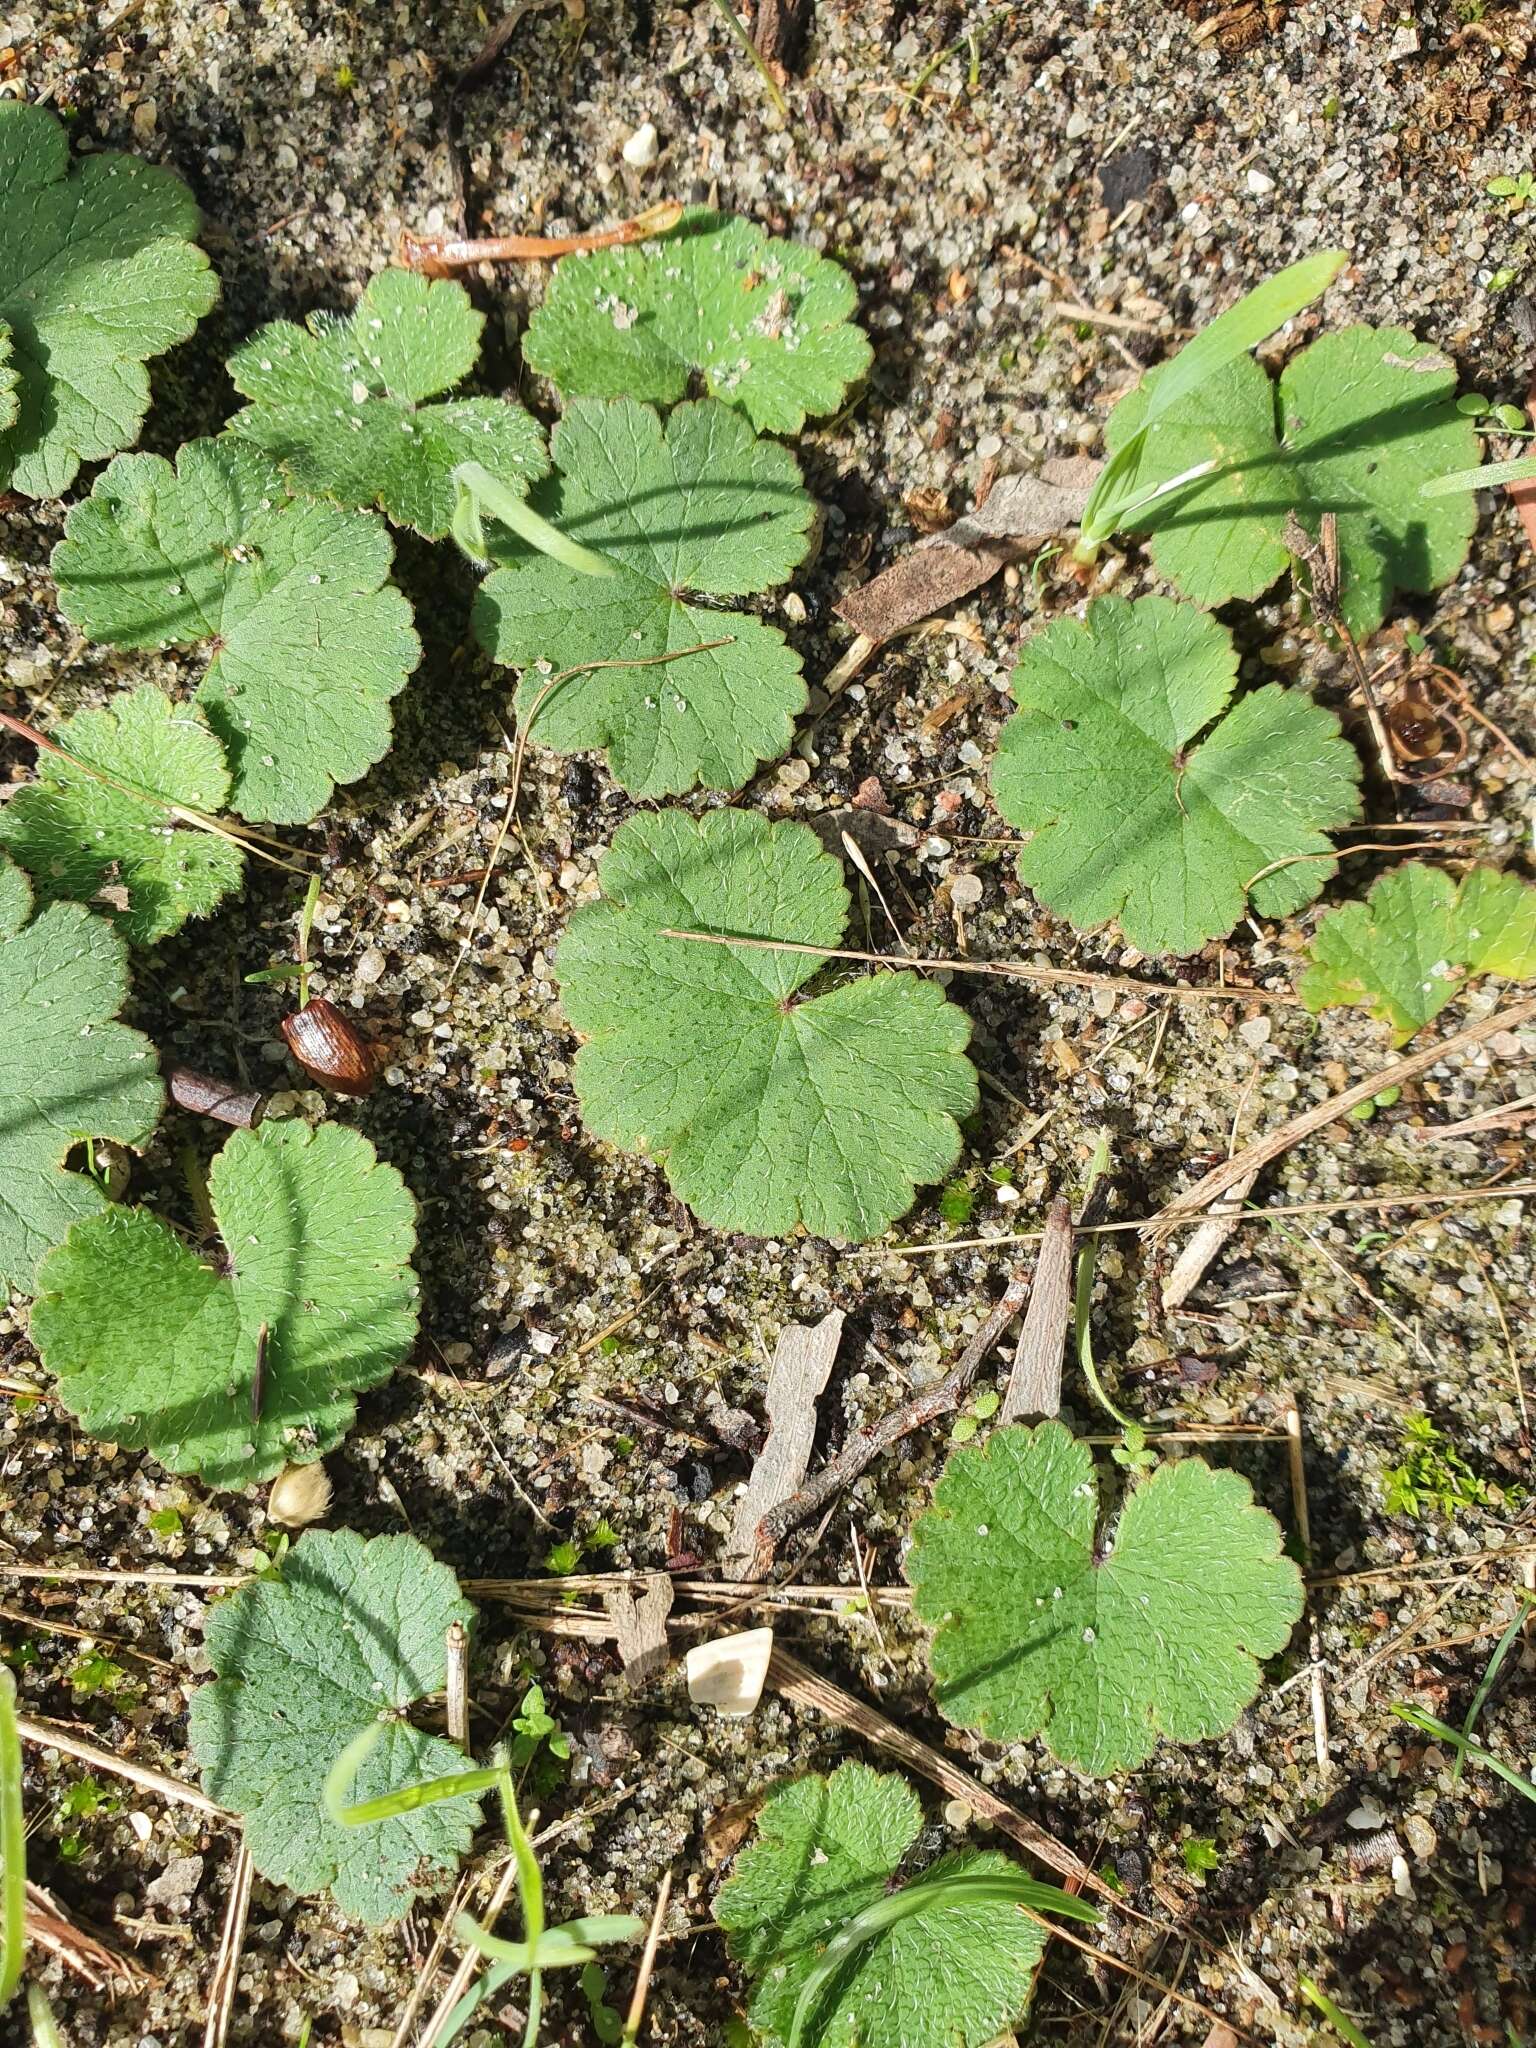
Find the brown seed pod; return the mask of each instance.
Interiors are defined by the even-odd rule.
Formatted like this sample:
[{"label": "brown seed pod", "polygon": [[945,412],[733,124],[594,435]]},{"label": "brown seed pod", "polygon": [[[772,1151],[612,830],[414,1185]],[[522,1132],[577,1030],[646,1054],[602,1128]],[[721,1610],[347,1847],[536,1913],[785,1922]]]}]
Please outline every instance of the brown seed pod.
[{"label": "brown seed pod", "polygon": [[281,1022],[281,1031],[293,1057],[309,1076],[335,1092],[359,1097],[372,1091],[378,1078],[379,1062],[377,1051],[327,999],[317,997]]},{"label": "brown seed pod", "polygon": [[1436,758],[1446,750],[1444,727],[1432,704],[1424,697],[1405,691],[1386,709],[1386,723],[1394,745],[1401,758],[1411,762],[1420,762]]}]

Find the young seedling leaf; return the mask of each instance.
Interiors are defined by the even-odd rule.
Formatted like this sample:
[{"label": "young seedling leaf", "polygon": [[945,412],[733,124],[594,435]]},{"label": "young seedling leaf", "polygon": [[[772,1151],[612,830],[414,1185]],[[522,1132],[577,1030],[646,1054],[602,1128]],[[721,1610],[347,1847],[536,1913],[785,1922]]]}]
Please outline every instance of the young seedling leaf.
[{"label": "young seedling leaf", "polygon": [[312,315],[306,329],[284,321],[263,328],[231,357],[229,371],[236,388],[252,402],[230,422],[232,429],[270,455],[299,489],[356,508],[375,506],[391,520],[435,539],[448,532],[456,497],[451,473],[460,462],[476,460],[520,494],[549,468],[540,427],[522,407],[497,397],[440,398],[474,369],[484,322],[459,284],[392,269],[373,278],[352,316]]},{"label": "young seedling leaf", "polygon": [[62,495],[83,462],[106,457],[136,438],[150,399],[145,363],[187,337],[217,297],[217,281],[193,239],[199,227],[197,208],[182,180],[163,168],[118,153],[91,154],[71,167],[64,127],[42,108],[10,99],[0,103],[0,321],[10,333],[10,390],[0,367],[0,486],[38,497]]},{"label": "young seedling leaf", "polygon": [[[508,538],[476,601],[475,628],[496,661],[524,669],[517,700],[519,716],[541,742],[568,752],[607,747],[610,767],[624,788],[641,797],[739,787],[763,760],[783,754],[807,697],[799,659],[779,631],[748,614],[689,599],[753,595],[785,581],[806,552],[813,507],[787,450],[757,438],[739,414],[711,400],[679,406],[664,425],[654,411],[629,399],[573,401],[552,438],[560,487],[536,500],[565,534],[613,565],[614,573],[594,576]],[[547,691],[552,675],[594,664]]]},{"label": "young seedling leaf", "polygon": [[943,1178],[961,1150],[957,1120],[975,1108],[978,1083],[964,1052],[970,1024],[933,984],[906,972],[880,972],[807,997],[799,993],[822,964],[812,955],[663,938],[662,930],[689,930],[835,947],[841,940],[849,903],[839,867],[807,827],[725,808],[696,821],[676,810],[634,817],[621,827],[600,869],[604,901],[576,912],[559,947],[558,968],[567,1018],[587,1041],[574,1063],[586,1123],[598,1136],[660,1160],[675,1192],[714,1227],[768,1237],[803,1226],[820,1236],[861,1241],[875,1236],[911,1205],[916,1185]]},{"label": "young seedling leaf", "polygon": [[1193,1458],[1163,1464],[1130,1494],[1111,1539],[1096,1544],[1097,1502],[1092,1452],[1058,1423],[997,1429],[985,1446],[954,1451],[936,1487],[932,1509],[918,1519],[907,1566],[917,1615],[937,1628],[930,1651],[938,1704],[947,1719],[1004,1743],[1041,1735],[1060,1761],[1097,1775],[1141,1765],[1162,1737],[1186,1744],[1224,1733],[1258,1693],[1257,1660],[1282,1650],[1303,1607],[1300,1572],[1282,1553],[1282,1532],[1272,1516],[1255,1505],[1246,1479]]},{"label": "young seedling leaf", "polygon": [[1285,367],[1276,386],[1252,356],[1238,356],[1145,423],[1158,405],[1159,382],[1172,366],[1154,371],[1114,409],[1105,441],[1111,455],[1145,433],[1136,469],[1137,494],[1207,463],[1214,469],[1123,518],[1128,529],[1150,533],[1154,561],[1184,595],[1205,606],[1260,596],[1288,566],[1284,529],[1292,511],[1315,537],[1324,511],[1336,513],[1342,580],[1341,612],[1357,636],[1378,627],[1396,590],[1429,592],[1449,580],[1464,562],[1477,515],[1470,497],[1426,498],[1421,486],[1444,471],[1468,467],[1478,455],[1475,427],[1454,405],[1456,375],[1450,361],[1402,329],[1355,327],[1320,338]]},{"label": "young seedling leaf", "polygon": [[[37,782],[22,787],[0,811],[0,841],[29,872],[40,900],[100,901],[132,944],[151,944],[178,928],[187,918],[205,915],[242,880],[243,856],[238,844],[177,818],[176,807],[213,813],[228,799],[229,779],[221,747],[197,705],[176,705],[153,685],[145,685],[102,709],[81,712],[50,735],[71,758],[40,752]],[[126,904],[97,897],[103,889],[126,891]]]},{"label": "young seedling leaf", "polygon": [[1282,916],[1314,898],[1334,868],[1328,852],[1326,833],[1358,816],[1359,760],[1332,715],[1299,691],[1268,684],[1228,707],[1236,676],[1236,653],[1228,631],[1199,609],[1157,596],[1131,601],[1109,597],[1090,602],[1083,619],[1061,618],[1027,642],[1012,682],[1019,711],[1003,729],[993,776],[995,798],[1006,820],[1031,836],[1019,857],[1019,875],[1044,903],[1082,929],[1116,917],[1128,940],[1146,954],[1189,953],[1233,929],[1249,901],[1262,915]]},{"label": "young seedling leaf", "polygon": [[241,1815],[254,1864],[262,1876],[309,1896],[329,1887],[342,1911],[371,1925],[399,1918],[420,1892],[438,1889],[469,1849],[480,1811],[478,1798],[465,1794],[362,1827],[341,1826],[326,1813],[321,1795],[328,1772],[343,1748],[380,1722],[385,1732],[357,1769],[348,1797],[357,1804],[464,1768],[461,1750],[411,1725],[406,1711],[445,1686],[447,1628],[474,1619],[452,1573],[406,1534],[364,1539],[353,1531],[310,1531],[302,1536],[275,1576],[264,1576],[211,1607],[205,1643],[217,1681],[199,1688],[190,1703],[190,1739],[209,1795]]},{"label": "young seedling leaf", "polygon": [[158,455],[119,456],[98,479],[90,497],[73,508],[52,559],[62,611],[93,639],[128,648],[215,643],[198,697],[229,759],[235,808],[247,819],[302,823],[320,811],[336,783],[356,780],[386,752],[391,738],[390,700],[401,690],[420,653],[406,598],[388,582],[392,551],[387,531],[375,516],[288,495],[268,459],[232,437],[190,442],[179,451],[175,469]]},{"label": "young seedling leaf", "polygon": [[149,1138],[164,1102],[152,1045],[142,1034],[114,1021],[128,989],[127,946],[109,924],[74,903],[47,907],[29,923],[31,891],[23,872],[0,851],[0,1116],[0,1290],[30,1291],[38,1262],[78,1219],[91,1217],[106,1201],[97,1179],[65,1168],[66,1155],[83,1139],[110,1139],[132,1147]]},{"label": "young seedling leaf", "polygon": [[768,236],[745,220],[693,209],[663,241],[568,257],[560,263],[526,334],[525,359],[569,396],[628,397],[666,405],[685,396],[692,372],[701,373],[711,395],[744,410],[758,431],[797,434],[808,416],[834,412],[873,360],[870,343],[851,319],[858,297],[852,280],[839,265],[803,246]]},{"label": "young seedling leaf", "polygon": [[996,1851],[948,1856],[894,1896],[907,1910],[859,1944],[801,2006],[802,1996],[836,1938],[857,1916],[892,1899],[895,1875],[923,1826],[919,1801],[905,1779],[848,1761],[827,1777],[808,1775],[771,1794],[758,1817],[756,1841],[743,1852],[715,1907],[732,1954],[756,1980],[749,2019],[762,2039],[789,2048],[800,2014],[799,2048],[982,2048],[1024,2016],[1044,1942],[1042,1929],[1007,1898],[972,1899],[945,1886],[947,1880],[1018,1876],[1017,1866]]},{"label": "young seedling leaf", "polygon": [[1491,974],[1510,980],[1536,979],[1536,887],[1488,867],[1473,868],[1457,886],[1445,872],[1414,861],[1380,878],[1364,901],[1345,905],[1321,919],[1297,991],[1309,1009],[1356,1004],[1392,1026],[1394,1044],[1401,1044],[1431,1020],[1464,988],[1470,975]]},{"label": "young seedling leaf", "polygon": [[417,1326],[417,1284],[409,1263],[414,1244],[414,1205],[395,1168],[379,1163],[366,1139],[340,1125],[272,1122],[231,1136],[211,1167],[208,1191],[225,1249],[216,1264],[206,1263],[147,1209],[117,1208],[78,1224],[40,1267],[31,1334],[47,1366],[59,1375],[59,1397],[89,1432],[123,1444],[146,1447],[169,1470],[199,1474],[209,1485],[243,1487],[320,1456],[339,1442],[355,1418],[355,1394],[386,1379],[408,1352]]}]

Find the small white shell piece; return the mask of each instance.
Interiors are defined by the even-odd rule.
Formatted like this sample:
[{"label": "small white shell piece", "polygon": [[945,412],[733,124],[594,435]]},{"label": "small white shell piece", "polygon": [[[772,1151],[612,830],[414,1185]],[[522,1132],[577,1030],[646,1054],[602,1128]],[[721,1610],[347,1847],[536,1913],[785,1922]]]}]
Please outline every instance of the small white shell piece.
[{"label": "small white shell piece", "polygon": [[752,1630],[733,1634],[691,1647],[686,1654],[685,1667],[690,1699],[697,1705],[712,1706],[727,1718],[745,1718],[755,1710],[763,1692],[775,1634],[770,1626]]}]

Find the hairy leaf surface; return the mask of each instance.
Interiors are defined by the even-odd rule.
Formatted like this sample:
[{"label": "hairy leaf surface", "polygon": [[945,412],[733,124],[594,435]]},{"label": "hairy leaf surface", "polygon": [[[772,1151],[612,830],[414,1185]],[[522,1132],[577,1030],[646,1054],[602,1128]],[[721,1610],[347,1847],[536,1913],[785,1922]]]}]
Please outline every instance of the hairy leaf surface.
[{"label": "hairy leaf surface", "polygon": [[470,1848],[480,1805],[464,1794],[372,1825],[345,1827],[331,1820],[321,1800],[326,1775],[342,1750],[367,1727],[383,1721],[384,1735],[358,1769],[348,1797],[355,1804],[465,1768],[457,1747],[410,1724],[405,1713],[446,1684],[445,1637],[451,1623],[470,1624],[474,1611],[459,1595],[455,1575],[406,1534],[364,1538],[352,1531],[309,1531],[302,1536],[279,1570],[217,1602],[210,1610],[205,1643],[217,1679],[194,1693],[189,1719],[191,1741],[208,1795],[238,1812],[258,1872],[307,1896],[329,1887],[342,1911],[371,1925],[399,1918],[420,1892],[439,1888]]},{"label": "hairy leaf surface", "polygon": [[1019,875],[1047,906],[1083,929],[1115,917],[1130,942],[1147,954],[1189,953],[1234,928],[1249,901],[1262,915],[1282,916],[1312,899],[1334,869],[1328,854],[1327,832],[1358,816],[1360,763],[1333,716],[1300,691],[1267,685],[1229,704],[1236,677],[1236,652],[1227,630],[1198,609],[1157,596],[1131,601],[1108,597],[1090,602],[1084,619],[1060,618],[1026,643],[1012,683],[1020,710],[1003,729],[992,780],[1003,817],[1031,837],[1019,857]]},{"label": "hairy leaf surface", "polygon": [[[633,794],[647,796],[739,787],[760,763],[786,751],[806,695],[800,660],[779,631],[752,615],[700,600],[756,594],[785,581],[806,552],[813,509],[792,457],[775,443],[757,440],[740,415],[712,401],[681,405],[664,424],[650,408],[622,399],[573,401],[552,439],[560,486],[535,500],[565,533],[612,564],[614,574],[593,576],[508,540],[476,603],[475,628],[496,661],[524,669],[517,700],[519,717],[542,743],[570,752],[606,747],[613,775]],[[552,687],[551,677],[586,664],[599,664]]]},{"label": "hairy leaf surface", "polygon": [[145,363],[187,337],[217,297],[217,281],[193,239],[199,228],[197,209],[183,181],[159,166],[113,152],[90,154],[71,166],[65,129],[51,112],[21,101],[0,100],[0,323],[9,341],[9,371],[0,342],[0,485],[37,497],[62,495],[83,462],[103,458],[136,439],[150,400]]},{"label": "hairy leaf surface", "polygon": [[1303,1607],[1300,1573],[1281,1553],[1282,1532],[1273,1517],[1255,1505],[1247,1480],[1192,1458],[1163,1464],[1130,1494],[1111,1537],[1096,1546],[1097,1501],[1092,1451],[1058,1423],[997,1429],[985,1446],[954,1451],[935,1489],[933,1507],[916,1521],[907,1566],[917,1616],[936,1627],[930,1651],[937,1703],[947,1719],[1004,1743],[1042,1734],[1054,1756],[1087,1772],[1102,1774],[1143,1764],[1161,1737],[1188,1744],[1226,1732],[1259,1691],[1258,1662],[1282,1650]]},{"label": "hairy leaf surface", "polygon": [[1536,979],[1536,887],[1487,867],[1473,868],[1458,885],[1443,871],[1413,861],[1380,878],[1364,901],[1348,904],[1322,917],[1310,949],[1310,963],[1297,985],[1301,1000],[1313,1011],[1336,1005],[1357,1005],[1391,1025],[1394,1043],[1400,1044],[1434,1018],[1476,975],[1491,974],[1510,980]]},{"label": "hairy leaf surface", "polygon": [[58,1374],[60,1397],[88,1431],[119,1443],[147,1447],[169,1470],[198,1473],[208,1484],[240,1488],[322,1455],[339,1441],[355,1418],[356,1394],[383,1381],[408,1354],[417,1325],[413,1202],[394,1168],[379,1163],[365,1138],[341,1126],[275,1122],[232,1135],[212,1165],[208,1189],[225,1250],[217,1265],[203,1262],[159,1217],[137,1208],[112,1209],[77,1226],[41,1267],[31,1332],[46,1365]]},{"label": "hairy leaf surface", "polygon": [[263,455],[228,436],[185,444],[174,467],[156,455],[119,456],[98,479],[90,497],[72,509],[53,559],[61,609],[93,639],[128,648],[214,643],[198,697],[229,759],[235,809],[249,819],[302,823],[320,811],[336,783],[356,780],[385,753],[391,738],[390,700],[401,690],[420,653],[406,598],[388,582],[392,553],[387,531],[375,516],[289,496],[277,471]]},{"label": "hairy leaf surface", "polygon": [[808,416],[833,412],[872,362],[871,344],[851,319],[857,299],[853,281],[838,264],[799,244],[769,237],[747,220],[692,209],[665,239],[565,258],[556,269],[547,297],[530,322],[524,353],[531,367],[548,375],[568,395],[633,398],[667,404],[685,396],[691,373],[701,373],[711,394],[744,410],[758,431],[797,433]]},{"label": "hairy leaf surface", "polygon": [[39,753],[37,782],[22,787],[0,811],[0,841],[30,874],[39,899],[90,902],[104,889],[126,891],[125,905],[108,896],[103,906],[133,944],[150,944],[174,931],[189,918],[206,914],[241,881],[244,854],[231,841],[177,819],[174,807],[214,813],[226,802],[230,784],[222,749],[197,705],[176,705],[153,685],[145,685],[98,710],[82,711],[50,735],[73,759]]},{"label": "hairy leaf surface", "polygon": [[448,533],[456,498],[451,472],[460,462],[479,461],[512,488],[523,488],[549,470],[541,430],[524,408],[503,399],[482,396],[443,401],[441,395],[469,375],[477,359],[484,320],[459,284],[390,269],[373,278],[350,317],[314,314],[305,328],[284,321],[265,326],[230,359],[230,376],[251,403],[230,422],[233,431],[266,451],[300,490],[356,508],[375,506],[393,521],[434,539]]},{"label": "hairy leaf surface", "polygon": [[801,1224],[818,1235],[864,1241],[910,1207],[916,1186],[947,1174],[961,1147],[957,1120],[975,1107],[977,1079],[965,1054],[969,1022],[932,984],[906,972],[880,972],[807,996],[800,992],[822,965],[813,955],[706,944],[657,936],[663,929],[684,929],[834,947],[841,941],[848,904],[839,866],[807,827],[720,809],[697,821],[677,811],[635,817],[621,827],[600,870],[605,900],[576,913],[560,946],[557,965],[567,1019],[588,1040],[576,1058],[575,1077],[587,1123],[600,1137],[660,1160],[675,1192],[707,1222],[724,1229],[776,1236]]}]

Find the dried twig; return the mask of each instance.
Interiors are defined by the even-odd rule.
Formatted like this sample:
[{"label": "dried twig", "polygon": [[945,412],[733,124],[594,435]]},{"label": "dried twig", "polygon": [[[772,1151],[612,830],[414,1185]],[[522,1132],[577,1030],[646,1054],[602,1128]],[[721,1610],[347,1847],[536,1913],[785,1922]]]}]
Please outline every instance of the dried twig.
[{"label": "dried twig", "polygon": [[[814,1326],[788,1325],[779,1333],[764,1395],[770,1431],[736,1508],[724,1558],[726,1576],[741,1577],[753,1569],[758,1553],[758,1531],[764,1516],[793,1495],[805,1479],[816,1432],[816,1401],[826,1387],[841,1339],[845,1314],[835,1309]],[[759,1572],[772,1563],[771,1557],[756,1564]]]},{"label": "dried twig", "polygon": [[182,1066],[173,1066],[165,1072],[167,1090],[173,1104],[182,1110],[239,1128],[255,1128],[261,1123],[266,1099],[259,1090],[242,1090],[231,1084]]},{"label": "dried twig", "polygon": [[149,1767],[140,1765],[91,1744],[54,1725],[18,1715],[16,1728],[22,1741],[68,1755],[94,1768],[123,1778],[173,1802],[188,1806],[220,1821],[234,1820],[233,1816],[200,1791]]},{"label": "dried twig", "polygon": [[570,254],[621,246],[668,233],[681,219],[683,208],[680,202],[663,202],[611,229],[569,236],[509,235],[473,239],[443,234],[416,235],[403,229],[397,240],[397,260],[402,266],[436,278],[489,261],[548,261]]},{"label": "dried twig", "polygon": [[445,1716],[448,1739],[467,1755],[470,1751],[468,1677],[468,1634],[462,1622],[455,1620],[447,1627],[445,1644],[446,1683],[445,1690]]},{"label": "dried twig", "polygon": [[629,2007],[622,2038],[626,2048],[631,2048],[638,2039],[644,2015],[667,1908],[670,1900],[673,1882],[673,1871],[669,1868],[661,1881],[643,1949],[633,1995]]},{"label": "dried twig", "polygon": [[204,2048],[225,2048],[237,1985],[248,1916],[254,1867],[249,1847],[242,1837],[237,1849],[220,1943],[208,1993]]},{"label": "dried twig", "polygon": [[[418,2048],[434,2048],[454,2008],[467,1990],[482,1959],[479,1950],[466,1946],[451,1979],[419,2038]],[[493,1929],[497,1920],[517,1882],[518,1866],[515,1857],[509,1856],[483,1922],[486,1929]]]},{"label": "dried twig", "polygon": [[1294,1007],[1298,1001],[1291,991],[1273,991],[1241,985],[1198,987],[1152,983],[1131,977],[1097,974],[1089,971],[1029,965],[1018,962],[972,960],[964,957],[900,958],[860,950],[822,947],[806,943],[757,938],[679,928],[659,928],[657,936],[730,947],[734,949],[775,951],[858,962],[886,967],[957,972],[1043,983],[1108,989],[1145,997],[1155,996],[1186,1000],[1247,1001]]},{"label": "dried twig", "polygon": [[1536,1000],[1528,999],[1495,1013],[1445,1039],[1438,1040],[1317,1104],[1248,1146],[1201,1179],[1189,1192],[1168,1205],[1140,1227],[1156,1233],[1198,1214],[1314,1132],[1339,1119],[1386,1088],[1400,1086],[1445,1059],[1459,1056],[1496,1036],[1536,1020]]},{"label": "dried twig", "polygon": [[674,1600],[674,1584],[665,1573],[651,1573],[639,1582],[604,1587],[603,1605],[612,1621],[626,1681],[632,1689],[641,1685],[665,1667],[669,1655],[666,1625]]},{"label": "dried twig", "polygon": [[[971,1339],[949,1375],[873,1423],[855,1432],[839,1455],[795,1493],[761,1520],[757,1534],[758,1560],[770,1559],[787,1533],[818,1513],[843,1487],[853,1482],[880,1453],[923,1425],[958,1409],[986,1358],[1028,1295],[1029,1281],[1017,1274]],[[759,1563],[756,1574],[761,1577],[767,1565]]]},{"label": "dried twig", "polygon": [[94,1989],[102,1991],[113,1977],[134,1990],[153,1980],[139,1966],[75,1924],[67,1917],[57,1899],[40,1885],[27,1880],[25,1928],[27,1942],[47,1951]]},{"label": "dried twig", "polygon": [[[1238,1226],[1241,1217],[1224,1209],[1221,1213],[1208,1217],[1193,1233],[1176,1260],[1162,1291],[1163,1310],[1171,1311],[1181,1307],[1197,1287]],[[1256,1170],[1234,1184],[1227,1197],[1234,1210],[1247,1198],[1257,1177]]]},{"label": "dried twig", "polygon": [[[1311,1562],[1311,1539],[1309,1505],[1305,1470],[1301,1419],[1298,1402],[1293,1397],[1288,1400],[1285,1415],[1294,1514],[1304,1563]],[[1315,1753],[1320,1777],[1327,1778],[1331,1767],[1328,1743],[1328,1723],[1323,1680],[1320,1632],[1316,1615],[1308,1602],[1309,1655],[1311,1667],[1310,1687]]]},{"label": "dried twig", "polygon": [[998,1420],[1003,1423],[1057,1415],[1060,1407],[1062,1356],[1072,1311],[1072,1225],[1069,1205],[1062,1195],[1052,1202],[1042,1234],[1028,1302]]}]

